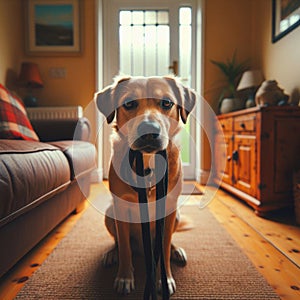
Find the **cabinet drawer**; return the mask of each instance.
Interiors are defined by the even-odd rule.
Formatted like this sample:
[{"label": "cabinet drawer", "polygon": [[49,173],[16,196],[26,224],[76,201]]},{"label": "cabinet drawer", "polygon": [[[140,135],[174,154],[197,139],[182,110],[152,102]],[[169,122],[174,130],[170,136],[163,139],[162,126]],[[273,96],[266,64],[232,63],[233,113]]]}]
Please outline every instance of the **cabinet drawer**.
[{"label": "cabinet drawer", "polygon": [[256,116],[255,114],[251,114],[249,115],[237,117],[235,118],[233,123],[234,129],[234,131],[238,132],[243,131],[255,131],[256,127]]},{"label": "cabinet drawer", "polygon": [[219,120],[220,124],[221,127],[223,131],[232,131],[232,118],[225,118],[227,119],[223,119]]}]

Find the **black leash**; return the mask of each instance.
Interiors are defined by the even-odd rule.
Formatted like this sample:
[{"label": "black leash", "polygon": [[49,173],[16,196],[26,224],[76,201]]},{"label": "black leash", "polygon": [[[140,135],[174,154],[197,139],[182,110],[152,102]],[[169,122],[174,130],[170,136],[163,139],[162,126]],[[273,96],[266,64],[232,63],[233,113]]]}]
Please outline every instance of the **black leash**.
[{"label": "black leash", "polygon": [[[135,151],[130,149],[129,156],[129,160],[131,168],[136,161],[137,187],[135,190],[137,191],[140,205],[140,210],[143,244],[145,258],[146,272],[146,282],[144,292],[144,300],[150,299],[155,300],[157,299],[156,283],[156,268],[159,261],[160,261],[162,290],[162,298],[166,300],[170,298],[166,273],[165,260],[163,253],[163,244],[165,221],[164,217],[156,220],[156,227],[155,246],[153,250],[150,229],[149,214],[147,205],[147,187],[146,187],[144,170],[143,155],[140,151]],[[166,164],[166,170],[164,175],[156,185],[156,200],[160,200],[156,202],[156,216],[165,216],[165,208],[168,185],[168,162]],[[167,155],[165,150],[157,153],[155,157],[155,165],[159,165],[159,155],[161,155],[165,160],[167,162]],[[159,178],[158,168],[155,168],[155,172],[156,178]]]},{"label": "black leash", "polygon": [[[162,155],[166,162],[166,167],[165,176],[163,176],[161,180],[157,183],[156,188],[156,200],[160,200],[156,202],[156,216],[164,216],[161,218],[157,218],[156,223],[156,232],[154,253],[156,265],[160,258],[161,273],[162,293],[163,299],[169,299],[170,296],[169,291],[166,272],[165,265],[165,258],[163,254],[164,253],[163,244],[164,246],[163,240],[164,236],[165,218],[164,218],[166,210],[166,199],[168,188],[168,171],[167,154],[165,150],[158,153],[158,154]],[[159,165],[158,156],[156,154],[156,164],[154,165]],[[158,169],[156,167],[156,179],[159,175],[157,172]]]}]

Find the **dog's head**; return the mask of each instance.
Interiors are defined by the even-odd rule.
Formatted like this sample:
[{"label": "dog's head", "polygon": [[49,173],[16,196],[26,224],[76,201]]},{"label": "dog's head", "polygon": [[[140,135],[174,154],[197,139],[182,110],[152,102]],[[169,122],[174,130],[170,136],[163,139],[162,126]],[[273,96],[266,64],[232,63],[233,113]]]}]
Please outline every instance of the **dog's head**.
[{"label": "dog's head", "polygon": [[169,140],[180,130],[179,119],[186,123],[189,114],[195,105],[196,93],[192,90],[183,86],[176,78],[170,77],[123,77],[117,79],[113,85],[109,86],[95,95],[98,108],[105,116],[108,123],[111,123],[116,115],[116,129],[123,137],[127,137],[130,148],[144,152],[150,153],[159,151],[164,149],[168,146]]}]

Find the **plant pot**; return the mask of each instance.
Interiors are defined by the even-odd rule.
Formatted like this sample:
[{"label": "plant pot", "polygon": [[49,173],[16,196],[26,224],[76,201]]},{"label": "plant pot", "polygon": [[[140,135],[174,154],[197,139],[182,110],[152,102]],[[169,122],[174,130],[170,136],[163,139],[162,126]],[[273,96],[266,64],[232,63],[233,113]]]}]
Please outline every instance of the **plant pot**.
[{"label": "plant pot", "polygon": [[221,103],[220,108],[220,112],[221,114],[228,113],[234,110],[234,103],[232,98],[224,98]]},{"label": "plant pot", "polygon": [[245,101],[244,101],[241,99],[235,98],[234,100],[233,98],[235,105],[235,110],[240,110],[245,108]]},{"label": "plant pot", "polygon": [[244,108],[244,104],[242,100],[237,98],[224,98],[221,103],[220,107],[220,111],[222,114],[231,112],[237,110],[243,109]]}]

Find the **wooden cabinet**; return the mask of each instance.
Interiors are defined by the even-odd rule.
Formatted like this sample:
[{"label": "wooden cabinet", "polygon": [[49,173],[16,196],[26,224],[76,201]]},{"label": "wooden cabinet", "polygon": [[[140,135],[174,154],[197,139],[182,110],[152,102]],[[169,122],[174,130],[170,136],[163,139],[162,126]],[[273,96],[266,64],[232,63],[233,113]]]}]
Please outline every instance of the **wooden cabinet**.
[{"label": "wooden cabinet", "polygon": [[225,189],[244,200],[255,209],[257,214],[262,215],[269,211],[292,205],[293,200],[292,193],[293,171],[300,169],[300,107],[256,107],[231,113],[220,115],[217,117],[216,126],[218,128],[215,138],[215,156],[214,160],[215,164],[215,182]]}]

